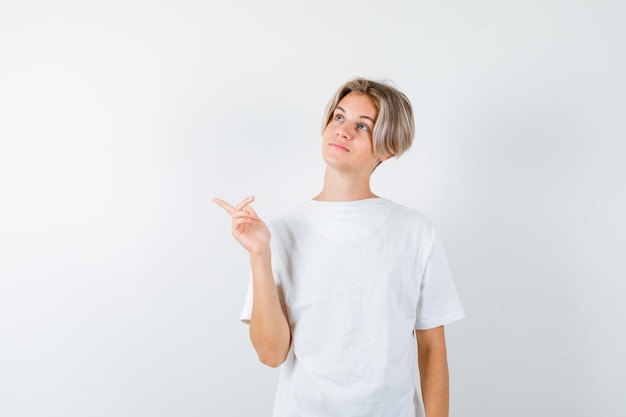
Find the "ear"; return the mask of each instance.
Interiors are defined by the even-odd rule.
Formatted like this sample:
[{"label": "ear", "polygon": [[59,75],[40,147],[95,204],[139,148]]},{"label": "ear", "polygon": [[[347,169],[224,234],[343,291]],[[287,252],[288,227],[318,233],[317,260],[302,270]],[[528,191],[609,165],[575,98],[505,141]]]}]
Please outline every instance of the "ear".
[{"label": "ear", "polygon": [[394,156],[392,155],[386,155],[388,156],[380,157],[379,156],[378,161],[375,166],[373,172],[372,170],[372,174],[374,171],[382,162],[387,160]]}]

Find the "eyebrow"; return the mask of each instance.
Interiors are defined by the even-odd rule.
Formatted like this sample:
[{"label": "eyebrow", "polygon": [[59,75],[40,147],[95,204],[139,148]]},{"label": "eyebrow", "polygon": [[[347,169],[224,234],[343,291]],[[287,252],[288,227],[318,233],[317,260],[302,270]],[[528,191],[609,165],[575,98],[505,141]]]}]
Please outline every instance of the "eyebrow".
[{"label": "eyebrow", "polygon": [[[375,122],[371,117],[363,115],[360,116],[360,118],[368,119],[369,120],[374,124]],[[346,113],[345,109],[341,108],[340,106],[336,106],[335,110],[339,109],[341,111],[345,113]]]}]

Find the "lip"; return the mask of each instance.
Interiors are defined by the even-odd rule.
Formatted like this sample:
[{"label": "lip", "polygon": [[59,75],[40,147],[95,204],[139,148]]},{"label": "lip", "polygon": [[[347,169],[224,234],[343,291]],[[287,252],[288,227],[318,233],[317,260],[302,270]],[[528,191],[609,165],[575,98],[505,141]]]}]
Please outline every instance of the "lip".
[{"label": "lip", "polygon": [[337,143],[330,143],[330,146],[346,152],[351,152],[347,148]]}]

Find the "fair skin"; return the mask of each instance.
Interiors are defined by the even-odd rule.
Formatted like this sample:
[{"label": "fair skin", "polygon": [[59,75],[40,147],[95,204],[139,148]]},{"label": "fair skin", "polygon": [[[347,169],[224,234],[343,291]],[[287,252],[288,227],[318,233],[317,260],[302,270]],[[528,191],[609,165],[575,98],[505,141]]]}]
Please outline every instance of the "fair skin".
[{"label": "fair skin", "polygon": [[[353,201],[377,197],[370,188],[370,178],[375,167],[392,156],[377,157],[373,155],[372,132],[377,116],[376,106],[369,96],[349,92],[338,104],[333,113],[333,117],[323,132],[322,145],[322,154],[326,167],[322,191],[313,199],[321,201]],[[271,268],[270,233],[266,226],[250,205],[255,200],[252,196],[234,206],[216,197],[215,202],[226,210],[231,216],[233,237],[249,252],[253,281],[253,308],[250,323],[250,335],[252,343],[261,361],[269,366],[277,366],[283,363],[289,350],[291,341],[290,326],[280,304]],[[448,417],[448,373],[443,326],[427,330],[415,330],[418,347],[418,360],[426,417]]]},{"label": "fair skin", "polygon": [[427,417],[447,417],[449,409],[449,378],[444,330],[443,325],[432,329],[415,331],[418,348],[418,364],[420,372],[420,380],[423,400]]},{"label": "fair skin", "polygon": [[324,130],[322,141],[322,156],[326,165],[323,189],[314,199],[322,201],[352,201],[377,197],[370,189],[370,178],[374,168],[381,162],[393,156],[375,157],[373,153],[372,140],[372,134],[377,115],[377,109],[371,98],[360,94],[350,93],[339,102],[333,113],[333,117]]}]

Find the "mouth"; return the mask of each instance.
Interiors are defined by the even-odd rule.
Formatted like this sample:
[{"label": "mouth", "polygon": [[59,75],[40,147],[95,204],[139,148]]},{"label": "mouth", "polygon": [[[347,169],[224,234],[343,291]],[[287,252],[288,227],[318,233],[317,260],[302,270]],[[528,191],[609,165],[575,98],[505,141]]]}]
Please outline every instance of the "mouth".
[{"label": "mouth", "polygon": [[336,143],[330,143],[330,146],[335,148],[346,152],[351,152],[348,149]]}]

